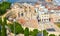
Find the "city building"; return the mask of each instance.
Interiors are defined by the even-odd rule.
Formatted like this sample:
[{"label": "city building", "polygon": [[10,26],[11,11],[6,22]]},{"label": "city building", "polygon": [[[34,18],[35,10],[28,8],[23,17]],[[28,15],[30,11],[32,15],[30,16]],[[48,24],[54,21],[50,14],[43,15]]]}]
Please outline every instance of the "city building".
[{"label": "city building", "polygon": [[[18,3],[13,4],[13,6],[11,6],[11,10],[9,10],[10,11],[10,13],[13,13],[13,15],[9,15],[10,20],[12,18],[12,19],[14,19],[20,23],[25,26],[25,25],[29,27],[30,26],[31,27],[31,26],[36,28],[38,25],[37,15],[39,14],[36,12],[35,7],[29,4],[26,3],[20,4]],[[16,16],[13,16],[15,14]],[[11,18],[10,16],[12,16]],[[29,25],[30,23],[31,25]],[[28,25],[29,25],[29,26]],[[35,26],[34,26],[35,25]]]},{"label": "city building", "polygon": [[45,23],[49,22],[49,18],[48,9],[44,8],[46,7],[41,5],[41,4],[37,4],[35,5],[36,11],[38,14],[38,21],[41,22],[45,22]]},{"label": "city building", "polygon": [[[60,12],[59,14],[60,10],[59,11],[60,8],[58,8],[59,6],[58,7],[53,5],[46,6],[42,6],[42,4],[36,3],[34,6],[30,4],[25,3],[19,4],[21,3],[16,3],[11,6],[11,10],[8,11],[10,12],[9,15],[6,15],[10,17],[8,19],[13,21],[13,19],[14,19],[20,23],[25,26],[26,24],[28,27],[28,24],[31,28],[31,26],[38,27],[38,23],[39,25],[42,21],[42,24],[44,22],[45,23],[54,22],[52,23],[56,22],[60,22],[60,14],[59,16]],[[10,16],[10,14],[11,14],[11,15]],[[54,17],[53,18],[53,16],[54,16]],[[30,24],[32,25],[29,25]]]}]

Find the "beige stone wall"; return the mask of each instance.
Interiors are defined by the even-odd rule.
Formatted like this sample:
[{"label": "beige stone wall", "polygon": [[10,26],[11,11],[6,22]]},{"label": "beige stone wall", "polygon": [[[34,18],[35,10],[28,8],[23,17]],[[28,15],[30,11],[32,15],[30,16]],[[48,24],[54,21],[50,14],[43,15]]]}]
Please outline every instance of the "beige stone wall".
[{"label": "beige stone wall", "polygon": [[58,19],[60,19],[60,16],[59,16],[55,14],[50,14],[50,18],[53,18],[51,19],[52,21],[53,22],[59,22]]},{"label": "beige stone wall", "polygon": [[[38,26],[37,15],[39,14],[35,11],[35,7],[31,5],[24,3],[26,4],[20,4],[22,5],[16,4],[14,4],[14,5],[10,11],[14,12],[14,13],[18,19],[17,20],[18,22],[25,26],[30,27],[32,27],[37,28]],[[23,16],[21,15],[23,12]],[[14,16],[13,15],[13,17],[14,17]],[[31,24],[32,25],[30,25],[30,24]],[[29,25],[29,26],[28,26],[28,25]]]}]

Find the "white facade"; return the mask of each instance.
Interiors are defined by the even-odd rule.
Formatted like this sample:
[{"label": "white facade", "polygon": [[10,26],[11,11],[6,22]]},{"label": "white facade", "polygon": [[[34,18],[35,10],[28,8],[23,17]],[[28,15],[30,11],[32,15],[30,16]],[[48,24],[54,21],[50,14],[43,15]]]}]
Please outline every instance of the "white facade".
[{"label": "white facade", "polygon": [[60,22],[60,10],[51,10],[50,13],[50,18],[52,18],[53,22]]},{"label": "white facade", "polygon": [[43,6],[39,7],[44,10],[40,11],[37,7],[36,10],[39,16],[38,20],[40,20],[40,22],[49,22],[49,17],[48,10]]}]

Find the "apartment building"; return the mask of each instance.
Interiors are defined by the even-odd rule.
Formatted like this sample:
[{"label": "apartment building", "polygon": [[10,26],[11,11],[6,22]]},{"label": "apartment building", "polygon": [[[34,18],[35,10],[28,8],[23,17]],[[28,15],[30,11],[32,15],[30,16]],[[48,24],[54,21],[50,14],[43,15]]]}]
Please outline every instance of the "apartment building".
[{"label": "apartment building", "polygon": [[[25,24],[29,25],[27,24],[32,24],[30,25],[35,24],[32,26],[36,25],[35,26],[39,24],[39,22],[49,23],[50,22],[60,22],[60,12],[59,14],[60,10],[58,12],[58,8],[56,11],[55,7],[56,8],[58,7],[51,6],[53,7],[49,6],[51,7],[46,6],[48,7],[42,6],[43,5],[36,3],[38,4],[33,5],[35,6],[25,3],[21,4],[19,3],[17,3],[13,4],[14,5],[10,8],[12,9],[8,11],[14,14],[10,15],[10,14],[8,15],[12,17],[9,17],[9,19],[13,18],[11,19],[16,19],[16,21],[17,21],[23,25]],[[14,15],[15,15],[15,16],[14,17]],[[54,16],[54,17],[53,18],[53,16]]]},{"label": "apartment building", "polygon": [[44,8],[46,7],[39,4],[37,4],[36,7],[36,11],[38,14],[38,21],[41,22],[45,22],[45,23],[49,22],[49,18],[48,9]]},{"label": "apartment building", "polygon": [[52,4],[45,6],[49,11],[48,10],[49,16],[50,18],[48,19],[52,22],[60,22],[58,21],[60,17],[60,15],[59,17],[60,11],[60,7],[58,6],[56,6]]},{"label": "apartment building", "polygon": [[52,22],[60,22],[60,11],[58,10],[51,10],[50,15],[51,20],[52,18]]}]

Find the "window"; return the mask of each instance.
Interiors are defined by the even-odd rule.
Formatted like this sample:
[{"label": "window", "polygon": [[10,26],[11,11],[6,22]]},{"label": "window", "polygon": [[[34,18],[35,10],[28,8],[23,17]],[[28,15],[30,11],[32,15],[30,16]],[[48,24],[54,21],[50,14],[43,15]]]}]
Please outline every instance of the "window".
[{"label": "window", "polygon": [[31,12],[31,9],[28,10]]},{"label": "window", "polygon": [[51,18],[49,18],[49,21],[51,21]]},{"label": "window", "polygon": [[20,13],[18,13],[18,17],[20,17]]},{"label": "window", "polygon": [[21,13],[21,16],[23,16],[23,13]]},{"label": "window", "polygon": [[42,21],[41,20],[38,15],[37,18],[38,22]]},{"label": "window", "polygon": [[22,8],[22,6],[19,7]]},{"label": "window", "polygon": [[29,8],[30,10],[30,7]]},{"label": "window", "polygon": [[36,10],[33,11],[36,13]]},{"label": "window", "polygon": [[40,22],[42,20],[40,19],[37,21]]},{"label": "window", "polygon": [[25,8],[27,8],[26,6]]},{"label": "window", "polygon": [[60,21],[60,19],[57,20]]}]

